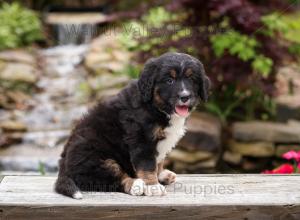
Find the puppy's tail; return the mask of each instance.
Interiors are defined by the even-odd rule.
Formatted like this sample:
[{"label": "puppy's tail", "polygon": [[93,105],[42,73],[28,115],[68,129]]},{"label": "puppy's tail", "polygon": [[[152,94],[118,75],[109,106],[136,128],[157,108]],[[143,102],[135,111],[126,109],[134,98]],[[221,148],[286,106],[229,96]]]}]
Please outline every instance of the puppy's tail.
[{"label": "puppy's tail", "polygon": [[75,199],[82,199],[82,194],[79,189],[76,185],[74,181],[70,178],[66,176],[61,176],[59,175],[57,180],[55,184],[55,191],[60,194],[71,197]]}]

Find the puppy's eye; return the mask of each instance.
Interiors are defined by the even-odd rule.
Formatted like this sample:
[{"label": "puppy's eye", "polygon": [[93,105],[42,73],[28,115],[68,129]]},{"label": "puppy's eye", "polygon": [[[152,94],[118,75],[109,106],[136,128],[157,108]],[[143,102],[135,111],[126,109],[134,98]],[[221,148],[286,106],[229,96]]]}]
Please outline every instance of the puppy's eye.
[{"label": "puppy's eye", "polygon": [[172,85],[174,83],[174,79],[172,78],[168,78],[166,81],[167,84]]}]

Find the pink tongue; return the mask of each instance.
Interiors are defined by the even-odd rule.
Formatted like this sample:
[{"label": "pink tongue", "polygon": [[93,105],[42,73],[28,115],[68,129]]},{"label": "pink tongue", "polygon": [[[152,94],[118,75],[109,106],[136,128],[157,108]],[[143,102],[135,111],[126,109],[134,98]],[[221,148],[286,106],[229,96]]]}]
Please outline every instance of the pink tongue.
[{"label": "pink tongue", "polygon": [[189,113],[188,108],[187,106],[176,106],[175,109],[176,113],[181,116],[186,117],[188,114]]}]

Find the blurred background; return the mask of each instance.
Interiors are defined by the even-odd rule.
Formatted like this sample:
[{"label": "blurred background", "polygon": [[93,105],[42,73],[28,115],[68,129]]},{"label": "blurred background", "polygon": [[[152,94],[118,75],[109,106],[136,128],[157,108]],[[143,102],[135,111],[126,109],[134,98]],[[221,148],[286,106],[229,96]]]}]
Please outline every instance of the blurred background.
[{"label": "blurred background", "polygon": [[133,78],[137,78],[146,59],[170,51],[176,51],[190,54],[198,58],[204,63],[207,73],[213,82],[213,86],[209,102],[199,107],[187,122],[188,132],[168,157],[167,166],[178,173],[260,173],[267,169],[271,170],[286,162],[281,155],[291,150],[300,151],[300,0],[172,0],[151,0],[147,1],[127,0],[26,0],[24,1],[0,1],[0,174],[17,173],[34,173],[43,175],[57,172],[57,161],[71,129],[84,112],[98,100],[115,94]]}]

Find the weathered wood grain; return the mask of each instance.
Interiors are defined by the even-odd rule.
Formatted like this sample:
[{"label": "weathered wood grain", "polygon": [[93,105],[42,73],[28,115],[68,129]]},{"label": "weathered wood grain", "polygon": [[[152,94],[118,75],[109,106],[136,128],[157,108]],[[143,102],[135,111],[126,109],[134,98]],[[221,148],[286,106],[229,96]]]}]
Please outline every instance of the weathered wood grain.
[{"label": "weathered wood grain", "polygon": [[53,184],[56,177],[22,176],[5,176],[0,185],[0,219],[65,219],[152,219],[156,218],[161,219],[300,219],[300,175],[184,175],[179,175],[177,183],[167,187],[168,195],[161,197],[135,197],[121,193],[106,193],[84,192],[84,200],[75,200],[57,194],[53,192]]}]

